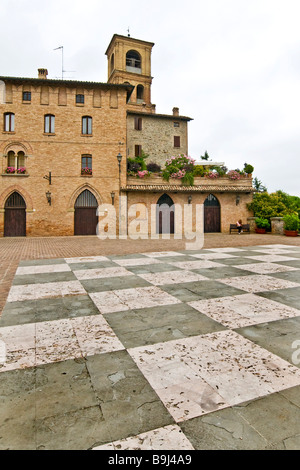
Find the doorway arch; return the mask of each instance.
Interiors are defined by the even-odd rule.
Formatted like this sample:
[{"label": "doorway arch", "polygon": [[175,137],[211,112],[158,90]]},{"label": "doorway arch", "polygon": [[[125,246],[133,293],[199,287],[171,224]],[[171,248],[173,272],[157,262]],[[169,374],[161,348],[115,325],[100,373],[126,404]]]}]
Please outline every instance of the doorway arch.
[{"label": "doorway arch", "polygon": [[98,222],[97,212],[98,204],[95,196],[87,189],[84,189],[78,196],[75,202],[74,229],[74,235],[96,235],[97,224]]},{"label": "doorway arch", "polygon": [[220,204],[218,199],[213,194],[209,194],[209,195],[204,202],[204,232],[208,233],[215,232],[220,232]]},{"label": "doorway arch", "polygon": [[12,193],[7,199],[4,206],[4,237],[21,237],[26,236],[26,204],[24,198],[16,191]]},{"label": "doorway arch", "polygon": [[175,208],[174,203],[171,197],[164,193],[157,201],[156,210],[156,230],[158,234],[168,233],[170,234],[174,234],[175,222]]}]

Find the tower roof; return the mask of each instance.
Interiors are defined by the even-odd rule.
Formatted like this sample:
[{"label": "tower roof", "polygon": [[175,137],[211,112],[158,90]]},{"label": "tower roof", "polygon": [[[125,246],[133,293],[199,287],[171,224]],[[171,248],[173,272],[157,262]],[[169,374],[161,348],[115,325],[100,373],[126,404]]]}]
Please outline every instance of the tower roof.
[{"label": "tower roof", "polygon": [[146,41],[139,39],[133,38],[130,36],[126,36],[115,34],[114,34],[105,53],[107,55],[111,46],[115,40],[119,38],[120,39],[127,42],[135,42],[141,44],[147,45],[151,47],[153,47],[155,43]]}]

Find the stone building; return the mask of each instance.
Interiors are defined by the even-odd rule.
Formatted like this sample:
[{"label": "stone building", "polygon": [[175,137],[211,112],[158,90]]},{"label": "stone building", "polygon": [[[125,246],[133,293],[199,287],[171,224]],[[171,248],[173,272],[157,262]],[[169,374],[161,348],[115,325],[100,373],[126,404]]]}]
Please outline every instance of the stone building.
[{"label": "stone building", "polygon": [[[164,203],[183,207],[188,201],[192,206],[206,202],[206,207],[213,207],[215,224],[206,224],[206,231],[227,231],[229,223],[241,216],[244,220],[249,215],[245,205],[252,198],[252,185],[250,179],[237,183],[221,180],[213,185],[203,179],[191,187],[184,187],[171,181],[168,185],[158,176],[153,176],[146,181],[127,177],[127,157],[137,156],[143,151],[149,155],[149,160],[162,164],[171,155],[188,153],[188,123],[191,118],[179,114],[178,108],[174,108],[171,115],[156,114],[156,107],[151,102],[151,52],[154,44],[126,36],[114,35],[106,52],[108,63],[108,81],[104,83],[47,79],[47,69],[38,69],[38,78],[0,77],[0,111],[3,119],[0,137],[1,170],[0,181],[0,236],[94,235],[99,218],[96,209],[103,204],[112,205],[119,211],[119,195],[124,196],[126,212],[122,230],[126,232],[128,223],[127,210],[133,203],[149,212],[152,205],[159,207]],[[174,221],[167,230],[174,233]],[[207,221],[211,218],[208,208],[205,214]],[[156,231],[160,230],[156,219]]]}]

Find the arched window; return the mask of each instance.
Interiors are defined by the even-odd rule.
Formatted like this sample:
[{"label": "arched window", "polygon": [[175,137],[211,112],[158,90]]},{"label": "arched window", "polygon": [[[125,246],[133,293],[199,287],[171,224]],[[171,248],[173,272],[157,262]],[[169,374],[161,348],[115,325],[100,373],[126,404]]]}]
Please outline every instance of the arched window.
[{"label": "arched window", "polygon": [[94,195],[87,189],[85,189],[77,198],[75,204],[75,208],[97,208],[98,206],[97,200],[96,199]]},{"label": "arched window", "polygon": [[48,114],[44,116],[44,133],[54,133],[55,131],[55,116],[50,114]]},{"label": "arched window", "polygon": [[133,71],[137,73],[141,73],[141,58],[140,54],[136,51],[135,50],[131,50],[127,52],[126,57],[126,70],[129,71]]},{"label": "arched window", "polygon": [[9,151],[7,155],[7,168],[6,172],[9,173],[24,173],[26,172],[25,163],[25,155],[23,151],[18,151],[20,152],[16,153],[13,151]]},{"label": "arched window", "polygon": [[138,85],[137,88],[137,100],[138,102],[142,102],[144,99],[144,86],[142,85]]},{"label": "arched window", "polygon": [[15,114],[9,112],[4,114],[4,131],[7,132],[14,132],[15,130]]},{"label": "arched window", "polygon": [[111,63],[110,61],[111,68],[110,72],[112,73],[115,67],[114,66],[114,54],[112,54],[111,59]]},{"label": "arched window", "polygon": [[92,135],[92,117],[88,116],[83,116],[82,119],[82,134],[85,135]]}]

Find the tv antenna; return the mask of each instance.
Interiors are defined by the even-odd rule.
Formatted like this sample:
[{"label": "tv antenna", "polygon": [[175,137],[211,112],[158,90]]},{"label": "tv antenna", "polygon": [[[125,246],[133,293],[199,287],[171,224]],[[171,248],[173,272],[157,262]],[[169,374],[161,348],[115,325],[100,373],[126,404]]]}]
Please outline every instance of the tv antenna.
[{"label": "tv antenna", "polygon": [[63,50],[64,46],[60,46],[52,50],[59,50],[59,49],[61,50],[62,62],[61,70],[62,72],[62,81],[64,78],[64,73],[67,72],[76,72],[74,71],[68,71],[64,70],[64,59]]}]

